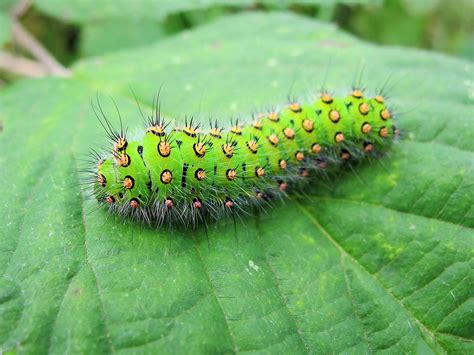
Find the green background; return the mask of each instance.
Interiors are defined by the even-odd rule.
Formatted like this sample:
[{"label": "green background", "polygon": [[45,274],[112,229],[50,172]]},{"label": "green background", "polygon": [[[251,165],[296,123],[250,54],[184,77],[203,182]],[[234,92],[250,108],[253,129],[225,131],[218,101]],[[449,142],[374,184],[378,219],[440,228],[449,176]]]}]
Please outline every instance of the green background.
[{"label": "green background", "polygon": [[[230,353],[234,352],[309,353],[473,353],[473,290],[474,164],[474,67],[469,61],[413,49],[373,45],[340,31],[333,25],[286,12],[251,12],[222,16],[203,25],[139,47],[80,60],[71,67],[72,77],[19,80],[0,91],[0,190],[2,198],[0,210],[0,350],[9,353],[140,353],[161,352]],[[92,113],[90,102],[98,92],[110,119],[117,119],[111,96],[117,103],[131,134],[143,131],[132,89],[144,109],[149,110],[156,90],[163,84],[163,113],[178,122],[191,113],[205,120],[211,115],[224,123],[239,114],[244,120],[251,111],[286,102],[287,94],[309,101],[324,82],[339,95],[346,94],[359,68],[365,67],[364,84],[373,91],[389,79],[394,84],[389,97],[404,137],[381,161],[363,164],[330,179],[313,182],[305,196],[295,197],[255,217],[238,219],[236,234],[231,219],[209,227],[209,247],[203,229],[168,228],[156,229],[125,221],[97,209],[80,189],[80,169],[89,148],[105,146],[104,133]]]}]

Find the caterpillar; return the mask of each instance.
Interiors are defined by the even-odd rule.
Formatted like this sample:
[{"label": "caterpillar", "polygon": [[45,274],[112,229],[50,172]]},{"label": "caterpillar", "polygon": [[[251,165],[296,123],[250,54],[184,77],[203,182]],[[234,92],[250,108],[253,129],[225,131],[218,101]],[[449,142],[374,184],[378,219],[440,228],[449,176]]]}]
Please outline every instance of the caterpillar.
[{"label": "caterpillar", "polygon": [[337,98],[325,91],[308,104],[301,104],[294,99],[280,109],[253,115],[251,120],[241,124],[238,120],[232,121],[229,129],[225,129],[216,122],[210,121],[208,130],[202,129],[202,124],[188,118],[181,127],[171,127],[169,122],[162,117],[158,94],[154,100],[152,114],[146,118],[140,110],[146,123],[146,130],[141,140],[129,140],[120,120],[120,130],[115,129],[98,103],[99,110],[93,110],[105,130],[112,147],[106,157],[93,150],[95,166],[90,170],[93,197],[102,205],[107,205],[109,211],[159,225],[178,221],[187,225],[196,225],[210,218],[217,219],[224,215],[247,212],[253,206],[262,206],[286,195],[293,187],[304,186],[329,169],[334,170],[347,162],[356,161],[369,157],[378,157],[388,149],[399,133],[393,122],[392,111],[386,104],[382,94],[366,98],[362,89],[354,88],[345,98]]}]

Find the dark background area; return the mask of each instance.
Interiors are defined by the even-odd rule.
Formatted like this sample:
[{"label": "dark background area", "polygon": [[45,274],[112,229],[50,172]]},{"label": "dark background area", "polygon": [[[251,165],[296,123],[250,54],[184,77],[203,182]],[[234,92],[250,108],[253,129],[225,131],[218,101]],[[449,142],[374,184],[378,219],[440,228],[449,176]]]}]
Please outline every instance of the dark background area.
[{"label": "dark background area", "polygon": [[[15,18],[61,63],[67,67],[83,57],[91,57],[118,50],[134,47],[161,40],[178,33],[209,22],[226,15],[244,11],[290,11],[322,21],[332,22],[346,31],[366,40],[381,44],[414,47],[437,51],[474,60],[474,0],[414,0],[314,1],[293,0],[279,1],[275,0],[207,1],[199,5],[188,0],[180,0],[171,10],[169,3],[163,2],[164,12],[155,14],[137,11],[143,4],[139,1],[124,2],[131,8],[118,7],[115,12],[109,10],[117,2],[103,1],[77,0],[71,3],[65,2],[59,8],[54,6],[59,0],[43,0],[36,2],[9,0],[1,0],[0,11],[9,17],[18,7],[25,6]],[[29,58],[30,54],[12,41],[7,39],[2,49],[13,55]],[[0,68],[0,78],[4,85],[16,79],[17,75]],[[93,6],[91,14],[87,16],[88,7]],[[156,6],[159,12],[161,3],[157,1]]]}]

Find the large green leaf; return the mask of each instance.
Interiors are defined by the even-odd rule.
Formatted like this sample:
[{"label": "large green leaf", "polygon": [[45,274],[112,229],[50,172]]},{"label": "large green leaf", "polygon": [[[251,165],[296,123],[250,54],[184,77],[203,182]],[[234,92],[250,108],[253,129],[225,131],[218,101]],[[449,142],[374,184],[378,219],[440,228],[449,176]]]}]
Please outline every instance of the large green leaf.
[{"label": "large green leaf", "polygon": [[[28,353],[101,352],[240,352],[245,351],[313,353],[334,352],[363,353],[372,352],[473,353],[472,263],[474,215],[474,138],[472,64],[434,53],[369,45],[338,31],[335,27],[287,14],[246,14],[228,18],[141,49],[103,56],[77,64],[70,79],[22,80],[0,94],[0,120],[4,122],[0,138],[1,223],[0,238],[0,329],[1,349]],[[229,117],[286,101],[286,96],[312,94],[324,83],[331,88],[349,89],[358,68],[366,65],[364,84],[370,88],[380,87],[392,74],[390,100],[399,113],[399,125],[406,137],[380,162],[366,163],[336,178],[315,183],[305,197],[294,198],[254,218],[249,216],[237,222],[237,235],[230,220],[209,227],[209,247],[203,229],[154,229],[108,215],[80,192],[77,168],[89,147],[104,145],[104,134],[91,111],[90,102],[98,91],[107,114],[116,121],[115,109],[107,96],[113,96],[130,131],[142,129],[131,87],[145,110],[162,83],[163,113],[181,120],[185,113],[227,121]]]}]

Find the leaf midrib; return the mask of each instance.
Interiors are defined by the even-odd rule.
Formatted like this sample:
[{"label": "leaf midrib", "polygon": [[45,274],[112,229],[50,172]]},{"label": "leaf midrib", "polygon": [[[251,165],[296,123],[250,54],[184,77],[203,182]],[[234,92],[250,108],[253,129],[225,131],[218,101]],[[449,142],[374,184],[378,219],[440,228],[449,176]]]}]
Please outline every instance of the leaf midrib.
[{"label": "leaf midrib", "polygon": [[[307,208],[298,202],[296,202],[298,207],[309,219],[323,235],[327,238],[330,243],[334,245],[340,254],[346,256],[352,262],[367,274],[377,285],[383,289],[398,306],[403,309],[410,318],[414,320],[417,325],[419,326],[420,330],[430,337],[442,350],[446,353],[446,349],[440,344],[438,342],[434,334],[417,318],[414,315],[397,297],[392,293],[382,284],[380,280],[365,267],[339,244],[320,223],[315,216],[308,211]],[[426,343],[430,346],[431,347],[430,343]]]}]

